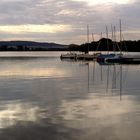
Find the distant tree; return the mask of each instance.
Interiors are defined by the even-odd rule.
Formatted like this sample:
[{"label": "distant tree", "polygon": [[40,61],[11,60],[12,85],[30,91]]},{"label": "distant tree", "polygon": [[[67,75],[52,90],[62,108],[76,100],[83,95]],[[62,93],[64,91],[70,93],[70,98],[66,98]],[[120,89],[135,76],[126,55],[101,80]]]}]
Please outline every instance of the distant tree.
[{"label": "distant tree", "polygon": [[8,50],[8,46],[6,45],[1,45],[0,47],[0,51],[7,51]]},{"label": "distant tree", "polygon": [[17,51],[24,51],[24,47],[21,45],[17,45]]}]

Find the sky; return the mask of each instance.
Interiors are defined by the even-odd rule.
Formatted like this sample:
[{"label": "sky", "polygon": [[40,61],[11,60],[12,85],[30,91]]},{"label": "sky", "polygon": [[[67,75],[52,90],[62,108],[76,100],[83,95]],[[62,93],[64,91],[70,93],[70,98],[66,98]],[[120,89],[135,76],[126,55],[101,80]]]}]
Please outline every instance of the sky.
[{"label": "sky", "polygon": [[87,24],[89,27],[89,33],[90,41],[93,41],[94,38],[95,42],[101,38],[101,32],[103,33],[103,37],[106,37],[106,26],[107,26],[109,37],[111,39],[112,35],[111,25],[116,27],[116,39],[119,40],[119,21],[121,18],[122,26],[122,34],[124,40],[140,40],[140,0],[0,0],[0,41],[15,40],[25,40],[30,41],[49,42],[53,42],[61,44],[82,44],[87,42]]}]

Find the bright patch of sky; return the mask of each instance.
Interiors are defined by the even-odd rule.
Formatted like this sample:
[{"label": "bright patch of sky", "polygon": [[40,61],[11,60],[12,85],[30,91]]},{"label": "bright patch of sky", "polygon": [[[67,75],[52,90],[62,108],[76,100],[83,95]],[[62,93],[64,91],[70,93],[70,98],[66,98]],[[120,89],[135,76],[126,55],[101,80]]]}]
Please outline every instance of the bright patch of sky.
[{"label": "bright patch of sky", "polygon": [[68,25],[48,25],[50,24],[46,25],[48,24],[44,25],[33,25],[29,24],[31,25],[27,24],[29,25],[6,25],[8,26],[4,25],[1,25],[0,27],[0,31],[3,32],[8,32],[12,33],[14,30],[14,33],[18,33],[16,34],[26,32],[43,33],[52,33],[61,32],[65,32],[70,30],[70,26]]},{"label": "bright patch of sky", "polygon": [[79,1],[83,2],[81,1],[86,2],[92,5],[100,4],[109,3],[123,4],[127,4],[133,1],[134,0],[73,0],[75,1]]}]

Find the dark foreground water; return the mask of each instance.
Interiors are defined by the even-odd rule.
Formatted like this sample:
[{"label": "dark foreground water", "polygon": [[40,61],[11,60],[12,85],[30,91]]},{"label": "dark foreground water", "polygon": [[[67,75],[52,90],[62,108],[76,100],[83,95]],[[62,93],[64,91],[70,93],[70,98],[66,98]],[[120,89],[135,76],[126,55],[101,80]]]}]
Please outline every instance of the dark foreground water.
[{"label": "dark foreground water", "polygon": [[59,58],[60,53],[56,52],[12,53],[0,53],[0,64],[0,140],[140,140],[140,65],[100,65],[96,62],[62,61]]}]

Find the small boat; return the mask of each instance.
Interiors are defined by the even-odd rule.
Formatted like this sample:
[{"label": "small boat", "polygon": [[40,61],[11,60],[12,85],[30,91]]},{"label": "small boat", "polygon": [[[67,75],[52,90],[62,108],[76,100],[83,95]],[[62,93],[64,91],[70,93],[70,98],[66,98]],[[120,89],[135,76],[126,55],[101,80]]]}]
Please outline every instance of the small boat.
[{"label": "small boat", "polygon": [[124,55],[123,58],[123,62],[122,60],[123,63],[132,64],[140,64],[140,55]]},{"label": "small boat", "polygon": [[113,63],[127,64],[140,64],[140,55],[117,55],[114,57],[106,59],[106,62]]},{"label": "small boat", "polygon": [[77,55],[76,59],[79,60],[84,60],[85,56],[85,54],[77,54]]},{"label": "small boat", "polygon": [[97,58],[97,62],[102,62],[106,61],[106,59],[115,57],[115,54],[113,53],[109,53],[111,54],[100,54]]},{"label": "small boat", "polygon": [[75,53],[68,53],[64,54],[61,54],[60,58],[63,59],[76,59],[77,58],[77,54]]},{"label": "small boat", "polygon": [[102,53],[97,53],[91,54],[87,53],[85,54],[77,54],[77,58],[75,59],[80,60],[94,60]]},{"label": "small boat", "polygon": [[100,53],[93,53],[95,54],[91,54],[85,55],[85,60],[94,60],[100,55],[102,54]]},{"label": "small boat", "polygon": [[[117,62],[123,60],[122,54],[123,55],[121,52],[121,51],[120,49],[120,54],[116,54],[115,51],[115,46],[114,48],[114,53],[109,53],[108,51],[108,54],[102,54],[98,57],[97,58],[97,62],[106,62],[104,61],[109,62]],[[116,30],[114,25],[114,34],[113,31],[113,27],[112,30],[112,40],[114,37],[114,41],[116,41]],[[120,42],[122,42],[122,36],[121,33],[122,35],[121,26],[121,19],[120,21]],[[107,31],[107,38],[108,36],[108,29]]]},{"label": "small boat", "polygon": [[[106,41],[107,45],[108,51],[107,49],[108,53],[106,54],[100,54],[97,58],[97,62],[105,62],[106,59],[114,57],[116,54],[114,53],[109,53],[109,49],[108,40],[108,29],[106,25],[106,33],[107,43]],[[112,32],[113,32],[113,31],[112,30]],[[113,37],[112,36],[112,38],[113,38]]]},{"label": "small boat", "polygon": [[123,61],[123,55],[121,54],[116,54],[115,56],[109,57],[104,60],[107,62],[115,63]]}]

